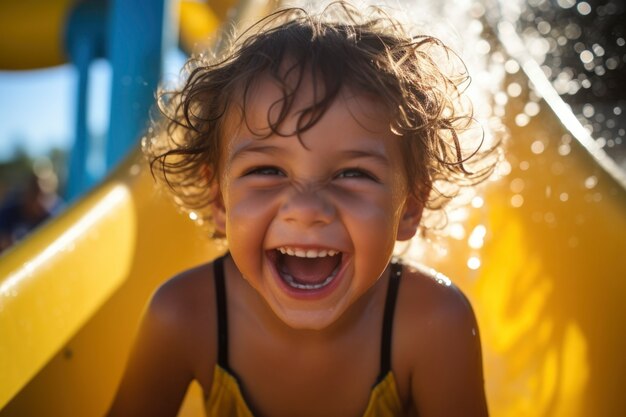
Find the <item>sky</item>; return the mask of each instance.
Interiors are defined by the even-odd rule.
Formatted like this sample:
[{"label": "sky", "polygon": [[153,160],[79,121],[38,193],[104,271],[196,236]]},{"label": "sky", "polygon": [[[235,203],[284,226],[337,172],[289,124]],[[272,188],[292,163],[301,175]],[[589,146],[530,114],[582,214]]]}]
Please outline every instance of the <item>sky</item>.
[{"label": "sky", "polygon": [[[19,146],[33,156],[43,155],[54,147],[68,149],[73,142],[74,110],[77,80],[77,73],[72,65],[68,64],[47,69],[24,71],[0,71],[0,161],[9,160]],[[92,132],[96,134],[104,133],[108,119],[108,107],[111,71],[107,61],[99,60],[93,63],[90,70],[91,81],[89,87],[89,125]]]},{"label": "sky", "polygon": [[[76,86],[78,82],[77,72],[71,63],[46,69],[22,71],[0,71],[0,163],[11,158],[18,147],[24,149],[29,155],[36,156],[44,155],[54,148],[68,149],[72,145],[75,120]],[[88,126],[93,136],[100,136],[106,133],[109,117],[111,70],[108,60],[100,59],[91,63],[88,96]],[[170,78],[178,73],[185,59],[184,55],[178,50],[168,52],[164,60],[165,74]]]}]

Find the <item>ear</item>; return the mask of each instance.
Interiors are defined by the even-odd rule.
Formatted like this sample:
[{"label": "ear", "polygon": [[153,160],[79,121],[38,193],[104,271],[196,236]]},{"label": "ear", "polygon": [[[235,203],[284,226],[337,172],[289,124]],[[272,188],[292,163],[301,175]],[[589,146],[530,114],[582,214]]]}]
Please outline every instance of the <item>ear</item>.
[{"label": "ear", "polygon": [[218,183],[215,181],[211,188],[211,192],[213,199],[210,204],[210,210],[215,229],[215,236],[221,237],[225,236],[226,228],[226,219],[225,208],[222,194]]},{"label": "ear", "polygon": [[397,239],[399,241],[405,241],[411,239],[416,233],[422,216],[424,205],[413,194],[409,194],[406,199],[398,228]]}]

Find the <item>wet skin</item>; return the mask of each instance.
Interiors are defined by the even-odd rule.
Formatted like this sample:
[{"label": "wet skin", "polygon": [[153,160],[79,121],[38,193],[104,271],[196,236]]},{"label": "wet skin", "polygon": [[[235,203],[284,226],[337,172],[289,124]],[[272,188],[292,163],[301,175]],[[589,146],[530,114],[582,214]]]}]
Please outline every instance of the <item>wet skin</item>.
[{"label": "wet skin", "polygon": [[[415,233],[422,211],[409,192],[401,162],[399,138],[390,132],[385,114],[373,98],[345,89],[317,124],[298,138],[292,135],[261,137],[266,131],[269,106],[280,96],[272,82],[260,82],[248,102],[246,124],[233,108],[220,155],[219,196],[213,207],[217,226],[227,233],[231,256],[225,259],[230,366],[240,378],[243,395],[258,416],[362,416],[380,368],[380,337],[387,285],[389,281],[388,264],[396,240],[410,239]],[[400,399],[409,416],[487,416],[481,365],[480,343],[472,310],[461,292],[418,270],[404,267],[393,326],[391,361]],[[198,380],[206,396],[210,396],[217,357],[217,324],[212,264],[206,264],[178,275],[159,288],[145,314],[129,364],[109,416],[175,416],[190,381]],[[286,284],[279,250],[340,251],[336,273],[331,282],[316,290],[299,291]],[[313,92],[305,87],[297,99],[294,110],[307,106]],[[280,132],[293,132],[294,118],[288,118]]]},{"label": "wet skin", "polygon": [[[413,237],[417,224],[415,217],[421,211],[409,194],[401,158],[400,138],[392,133],[383,108],[371,97],[344,89],[319,122],[298,137],[294,135],[261,137],[269,132],[267,120],[271,105],[283,95],[271,81],[262,79],[247,102],[245,123],[239,123],[224,136],[228,138],[222,149],[220,187],[223,202],[226,233],[232,257],[245,280],[255,289],[280,320],[294,329],[323,329],[337,321],[380,278],[390,259],[395,241]],[[340,252],[340,260],[335,276],[326,287],[314,291],[297,291],[286,284],[280,273],[278,248]],[[293,113],[281,128],[281,132],[294,132],[297,110],[310,104],[313,97],[312,88],[307,87],[298,95]],[[242,117],[230,116],[239,121]]]}]

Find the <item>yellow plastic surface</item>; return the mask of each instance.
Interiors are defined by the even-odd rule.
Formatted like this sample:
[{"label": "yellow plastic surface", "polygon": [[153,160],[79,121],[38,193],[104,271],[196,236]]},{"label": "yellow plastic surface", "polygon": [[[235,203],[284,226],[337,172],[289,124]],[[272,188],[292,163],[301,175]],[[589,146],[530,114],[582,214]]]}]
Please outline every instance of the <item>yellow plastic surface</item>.
[{"label": "yellow plastic surface", "polygon": [[[27,0],[11,1],[0,1],[0,70],[21,70],[42,68],[64,64],[68,59],[64,39],[67,21],[70,13],[77,0]],[[180,24],[180,41],[185,50],[189,52],[206,45],[208,37],[226,17],[231,8],[236,4],[236,0],[224,0],[209,3],[190,0],[181,0],[179,4]]]},{"label": "yellow plastic surface", "polygon": [[126,187],[111,183],[102,187],[30,239],[26,245],[20,245],[0,263],[0,325],[2,340],[0,347],[0,372],[2,376],[0,387],[0,398],[5,402],[15,394],[87,320],[125,279],[133,257],[136,235],[136,222],[134,204]]},{"label": "yellow plastic surface", "polygon": [[58,65],[66,62],[67,58],[64,48],[64,39],[65,25],[72,6],[76,0],[24,0],[14,1],[0,1],[0,63],[0,69],[7,70],[19,70],[41,68]]},{"label": "yellow plastic surface", "polygon": [[177,272],[217,256],[217,250],[192,222],[179,214],[170,202],[154,189],[154,183],[144,164],[132,158],[108,181],[64,215],[48,224],[0,258],[0,375],[2,416],[101,416],[110,401],[120,376],[142,310],[149,296],[160,283]]},{"label": "yellow plastic surface", "polygon": [[[626,266],[623,251],[626,246],[626,191],[596,165],[594,160],[574,141],[568,155],[562,156],[557,150],[565,131],[545,107],[529,126],[514,130],[507,154],[512,167],[510,175],[487,188],[482,208],[472,209],[464,225],[464,239],[444,241],[423,254],[425,260],[451,277],[468,294],[476,311],[482,335],[489,405],[494,416],[560,416],[619,415],[626,407],[621,391],[626,382],[623,359],[626,343],[622,322],[626,312]],[[1,285],[11,291],[2,293],[1,385],[6,403],[8,393],[21,388],[20,393],[1,410],[0,416],[96,416],[102,413],[114,392],[144,302],[157,285],[175,272],[216,256],[216,248],[152,189],[153,184],[142,165],[129,165],[66,215],[54,221],[2,259]],[[58,250],[41,266],[8,285],[6,272],[42,255],[42,249],[57,241],[94,210],[99,211],[98,220],[64,245],[74,249]],[[195,385],[181,415],[201,416],[200,390]],[[89,315],[80,298],[103,299],[118,285],[117,292],[103,305]],[[49,356],[53,357],[28,384],[25,368],[31,373]],[[50,331],[44,325],[55,318],[68,326]],[[545,149],[539,154],[531,152],[531,143],[541,139]],[[475,271],[466,266],[470,256],[480,260],[481,266]],[[486,231],[480,245],[473,237],[477,228]],[[67,273],[79,271],[83,284]],[[445,257],[438,256],[436,248],[448,250]],[[64,342],[85,320],[85,324],[75,335]]]}]

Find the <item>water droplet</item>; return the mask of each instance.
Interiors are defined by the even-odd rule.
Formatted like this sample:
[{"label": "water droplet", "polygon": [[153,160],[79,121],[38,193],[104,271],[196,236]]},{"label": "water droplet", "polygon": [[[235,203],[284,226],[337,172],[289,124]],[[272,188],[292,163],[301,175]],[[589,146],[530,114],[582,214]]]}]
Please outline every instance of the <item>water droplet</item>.
[{"label": "water droplet", "polygon": [[543,35],[547,35],[550,31],[551,30],[551,26],[549,22],[545,21],[542,21],[537,24],[537,28],[539,32]]},{"label": "water droplet", "polygon": [[605,52],[604,48],[600,45],[598,44],[594,44],[592,47],[593,52],[596,56],[600,57],[604,56]]},{"label": "water droplet", "polygon": [[502,92],[499,92],[494,95],[494,102],[499,105],[503,106],[507,104],[508,102],[508,96],[506,93]]},{"label": "water droplet", "polygon": [[518,72],[520,69],[520,67],[516,60],[510,59],[505,62],[504,67],[506,72],[510,74],[514,74]]},{"label": "water droplet", "polygon": [[507,94],[512,97],[517,97],[521,95],[522,89],[521,85],[515,82],[511,82],[507,87]]},{"label": "water droplet", "polygon": [[486,234],[486,227],[483,225],[477,225],[471,233],[468,239],[468,244],[471,248],[476,249],[480,249],[484,244],[484,238]]},{"label": "water droplet", "polygon": [[574,48],[575,52],[579,54],[586,50],[586,47],[584,43],[582,42],[577,42],[574,44]]},{"label": "water droplet", "polygon": [[591,104],[588,103],[583,106],[582,114],[587,118],[591,118],[594,115],[595,111],[594,106]]},{"label": "water droplet", "polygon": [[580,60],[585,64],[591,64],[593,61],[594,57],[592,52],[587,50],[582,50],[584,51],[580,52]]},{"label": "water droplet", "polygon": [[487,55],[490,51],[491,49],[488,41],[484,40],[481,40],[476,43],[475,48],[476,52],[482,55]]},{"label": "water droplet", "polygon": [[531,151],[535,154],[540,154],[544,152],[545,148],[545,146],[542,141],[538,140],[535,140],[531,145]]},{"label": "water droplet", "polygon": [[190,212],[189,213],[189,217],[192,221],[196,221],[198,218],[198,217],[197,213],[196,213],[192,211]]},{"label": "water droplet", "polygon": [[510,184],[510,188],[513,193],[518,194],[522,192],[524,188],[525,184],[523,179],[520,178],[516,178],[512,180]]},{"label": "water droplet", "polygon": [[534,102],[527,102],[524,108],[524,111],[527,115],[531,117],[535,116],[539,113],[540,109],[540,107],[538,103]]},{"label": "water droplet", "polygon": [[574,23],[569,23],[565,28],[564,32],[566,37],[571,40],[577,39],[581,36],[582,32],[580,26]]},{"label": "water droplet", "polygon": [[515,115],[515,124],[520,127],[522,127],[527,126],[530,121],[530,117],[526,114],[522,113]]},{"label": "water droplet", "polygon": [[516,194],[512,196],[510,202],[511,206],[515,208],[518,208],[522,206],[524,202],[524,200],[523,196],[519,194]]},{"label": "water droplet", "polygon": [[617,116],[621,115],[622,111],[621,107],[617,106],[613,108],[613,111],[614,115],[618,115]]},{"label": "water droplet", "polygon": [[481,264],[481,260],[476,256],[471,256],[467,261],[467,266],[472,270],[476,270],[480,268]]},{"label": "water droplet", "polygon": [[595,187],[597,185],[598,181],[597,177],[593,176],[589,176],[591,177],[586,178],[584,184],[587,189],[591,189]]},{"label": "water droplet", "polygon": [[582,15],[587,15],[591,12],[591,8],[590,4],[584,1],[577,4],[577,11]]},{"label": "water droplet", "polygon": [[519,166],[520,170],[525,171],[529,170],[530,164],[528,161],[521,161],[519,164]]},{"label": "water droplet", "polygon": [[557,0],[557,4],[562,8],[567,9],[572,7],[576,4],[576,0]]},{"label": "water droplet", "polygon": [[560,146],[559,144],[558,151],[559,155],[564,156],[568,155],[570,153],[571,149],[569,144],[561,144]]},{"label": "water droplet", "polygon": [[555,222],[556,220],[554,213],[550,212],[546,212],[544,215],[544,221],[549,224],[551,224]]},{"label": "water droplet", "polygon": [[564,202],[568,201],[569,197],[568,193],[564,192],[559,195],[559,197],[560,201]]},{"label": "water droplet", "polygon": [[484,206],[484,200],[483,198],[479,196],[475,196],[471,201],[471,203],[472,207],[476,208],[480,208]]},{"label": "water droplet", "polygon": [[497,165],[496,172],[498,176],[506,176],[510,174],[512,168],[509,162],[507,161],[502,161]]},{"label": "water droplet", "polygon": [[606,60],[605,65],[609,70],[615,70],[619,65],[619,58],[617,57],[611,57]]}]

